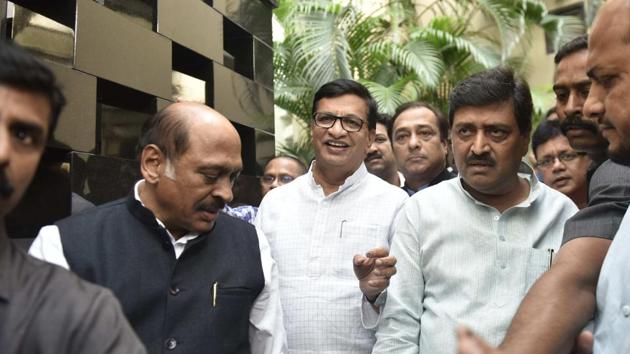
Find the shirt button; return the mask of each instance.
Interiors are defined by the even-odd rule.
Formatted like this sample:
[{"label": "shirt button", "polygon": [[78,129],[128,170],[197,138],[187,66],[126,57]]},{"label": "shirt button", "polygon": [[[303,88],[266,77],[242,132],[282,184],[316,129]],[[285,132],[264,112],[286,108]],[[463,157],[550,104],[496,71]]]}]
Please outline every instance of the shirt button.
[{"label": "shirt button", "polygon": [[178,294],[180,291],[181,290],[177,287],[171,287],[169,290],[170,294],[174,296],[178,295]]},{"label": "shirt button", "polygon": [[622,307],[622,311],[624,316],[627,317],[629,317],[630,315],[630,306],[626,305]]},{"label": "shirt button", "polygon": [[507,239],[502,235],[500,236],[499,237],[500,242],[501,241],[505,241]]},{"label": "shirt button", "polygon": [[494,216],[494,220],[498,221],[500,218],[500,216],[496,215],[498,216]]},{"label": "shirt button", "polygon": [[177,342],[174,338],[170,338],[165,341],[165,345],[166,349],[170,350],[174,350],[175,349],[177,345]]},{"label": "shirt button", "polygon": [[500,267],[502,269],[506,269],[506,265],[505,264],[501,264]]}]

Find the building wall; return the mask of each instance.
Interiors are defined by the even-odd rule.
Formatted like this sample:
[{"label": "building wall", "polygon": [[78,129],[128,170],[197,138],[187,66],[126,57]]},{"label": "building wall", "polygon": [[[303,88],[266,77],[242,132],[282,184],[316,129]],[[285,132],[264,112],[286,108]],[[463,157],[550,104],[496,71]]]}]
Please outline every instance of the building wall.
[{"label": "building wall", "polygon": [[9,232],[13,237],[32,237],[39,227],[69,215],[73,206],[100,204],[129,194],[139,175],[135,154],[135,147],[143,122],[161,108],[177,100],[197,101],[213,107],[225,115],[235,124],[243,142],[243,176],[237,186],[237,202],[256,203],[260,168],[274,153],[273,72],[271,22],[272,0],[70,0],[52,1],[20,0],[10,1],[0,0],[0,14],[2,35],[27,49],[42,59],[57,75],[68,101],[33,184],[23,202],[7,220]]}]

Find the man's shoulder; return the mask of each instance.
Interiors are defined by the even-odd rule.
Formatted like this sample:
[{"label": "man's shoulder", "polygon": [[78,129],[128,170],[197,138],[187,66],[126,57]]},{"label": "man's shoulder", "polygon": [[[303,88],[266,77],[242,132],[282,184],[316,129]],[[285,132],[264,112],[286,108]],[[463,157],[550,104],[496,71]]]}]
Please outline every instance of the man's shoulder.
[{"label": "man's shoulder", "polygon": [[250,232],[255,233],[255,227],[250,223],[235,216],[222,211],[219,214],[216,225],[220,226],[228,230],[238,230],[246,232]]},{"label": "man's shoulder", "polygon": [[[15,291],[12,296],[8,313],[8,322],[12,335],[23,336],[27,339],[27,343],[12,342],[28,352],[49,353],[145,353],[144,348],[125,319],[119,304],[111,291],[83,280],[76,275],[58,266],[36,259],[14,248],[11,265],[16,268],[14,274]],[[8,348],[10,353],[18,348]]]},{"label": "man's shoulder", "polygon": [[436,184],[423,189],[417,192],[409,198],[417,202],[424,201],[429,201],[431,200],[449,198],[449,196],[458,195],[456,196],[463,195],[463,191],[460,187],[458,178],[452,178],[440,182]]},{"label": "man's shoulder", "polygon": [[288,183],[272,189],[263,197],[262,204],[267,200],[270,201],[276,201],[293,200],[304,196],[308,187],[308,178],[312,178],[310,174],[305,174],[298,177],[290,183]]},{"label": "man's shoulder", "polygon": [[609,185],[609,184],[630,186],[630,167],[616,163],[610,160],[606,160],[596,169],[590,182],[590,188]]},{"label": "man's shoulder", "polygon": [[56,265],[40,260],[25,253],[20,250],[15,250],[14,264],[20,268],[16,278],[20,291],[29,293],[42,300],[32,299],[42,304],[48,304],[51,306],[71,306],[75,309],[74,312],[80,312],[92,306],[94,299],[98,297],[109,298],[114,298],[110,291],[104,288],[90,283],[81,279],[73,273]]},{"label": "man's shoulder", "polygon": [[128,201],[129,197],[125,197],[101,205],[85,209],[77,213],[65,218],[60,220],[58,223],[62,223],[86,219],[96,218],[106,213],[113,212],[117,210],[126,209],[126,205]]},{"label": "man's shoulder", "polygon": [[400,200],[406,200],[408,197],[407,193],[400,187],[393,185],[374,175],[368,173],[365,178],[365,185],[364,189],[369,190],[369,193],[373,195],[378,196],[378,198],[388,198]]}]

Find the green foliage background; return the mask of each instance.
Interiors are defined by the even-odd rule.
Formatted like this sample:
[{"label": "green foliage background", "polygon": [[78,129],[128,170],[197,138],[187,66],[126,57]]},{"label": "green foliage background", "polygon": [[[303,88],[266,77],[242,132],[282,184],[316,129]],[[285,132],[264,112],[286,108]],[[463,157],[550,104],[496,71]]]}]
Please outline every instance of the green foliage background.
[{"label": "green foliage background", "polygon": [[[357,79],[368,88],[378,103],[381,112],[392,114],[397,106],[408,101],[419,100],[431,103],[446,112],[448,95],[458,81],[476,72],[499,65],[509,65],[519,73],[525,69],[522,55],[530,44],[529,34],[533,26],[541,27],[552,39],[556,46],[585,32],[582,22],[579,18],[550,15],[543,2],[531,0],[436,0],[424,6],[415,5],[413,0],[390,1],[374,14],[364,14],[351,1],[345,5],[333,0],[281,0],[273,14],[284,30],[284,39],[274,43],[275,89],[275,103],[292,117],[297,124],[305,128],[303,134],[281,143],[280,152],[297,157],[307,162],[313,157],[308,131],[313,93],[324,83],[339,78]],[[538,115],[543,114],[542,100],[533,93]]]}]

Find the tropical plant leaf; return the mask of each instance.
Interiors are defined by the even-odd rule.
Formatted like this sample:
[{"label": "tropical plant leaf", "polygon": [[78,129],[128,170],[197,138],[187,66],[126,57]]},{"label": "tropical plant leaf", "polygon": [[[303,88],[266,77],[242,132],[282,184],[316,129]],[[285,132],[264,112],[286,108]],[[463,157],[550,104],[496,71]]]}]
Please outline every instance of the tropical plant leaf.
[{"label": "tropical plant leaf", "polygon": [[390,114],[394,113],[397,107],[406,102],[413,100],[416,97],[409,96],[410,91],[406,89],[407,85],[413,78],[413,76],[409,76],[399,80],[390,86],[385,86],[378,83],[366,80],[361,80],[360,82],[367,87],[373,97],[376,101],[379,107],[379,112]]}]

